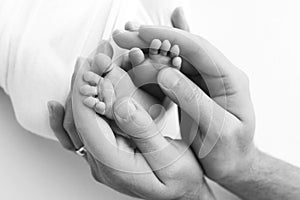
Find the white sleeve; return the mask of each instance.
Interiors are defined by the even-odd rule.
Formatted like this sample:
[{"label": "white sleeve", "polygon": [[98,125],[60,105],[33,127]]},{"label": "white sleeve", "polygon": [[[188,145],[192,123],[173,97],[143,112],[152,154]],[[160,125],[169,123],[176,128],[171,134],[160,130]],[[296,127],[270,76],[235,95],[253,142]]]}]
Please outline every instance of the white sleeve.
[{"label": "white sleeve", "polygon": [[[45,1],[33,0],[8,0],[4,9],[9,17],[6,21],[7,26],[2,29],[4,38],[1,37],[0,49],[1,63],[0,67],[1,73],[1,85],[9,95],[15,112],[16,118],[20,125],[26,129],[41,136],[54,139],[54,135],[49,125],[49,119],[47,107],[48,100],[54,100],[64,104],[69,91],[72,75],[77,57],[81,55],[92,25],[94,24],[96,14],[101,12],[103,16],[101,20],[97,22],[97,27],[101,28],[105,27],[105,17],[109,10],[111,1],[91,0],[66,0],[62,1],[58,0]],[[93,42],[95,47],[98,41],[101,37],[101,29],[98,29],[99,39]]]},{"label": "white sleeve", "polygon": [[149,24],[170,25],[170,17],[171,13],[175,7],[183,5],[177,1],[161,1],[155,0],[157,3],[145,0],[140,2],[137,0],[126,1],[120,0],[53,0],[49,1],[31,0],[0,0],[0,7],[0,86],[3,87],[10,97],[15,112],[16,118],[20,125],[31,132],[47,138],[55,139],[54,135],[49,125],[49,119],[47,107],[47,101],[54,100],[64,104],[69,91],[71,79],[77,57],[91,55],[92,51],[97,45],[98,41],[103,37],[107,38],[117,28],[123,28],[125,23],[130,20],[136,20],[142,23]]}]

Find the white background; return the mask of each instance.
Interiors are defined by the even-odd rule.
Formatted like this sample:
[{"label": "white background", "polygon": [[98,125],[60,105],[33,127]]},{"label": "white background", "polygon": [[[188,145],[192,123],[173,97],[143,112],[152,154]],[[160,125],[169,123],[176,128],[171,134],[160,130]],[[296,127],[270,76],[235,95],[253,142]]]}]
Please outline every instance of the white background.
[{"label": "white background", "polygon": [[[300,167],[300,130],[300,122],[299,118],[300,108],[300,61],[299,57],[300,37],[300,6],[297,0],[284,1],[270,0],[251,1],[229,0],[225,1],[219,0],[204,1],[198,0],[192,6],[192,11],[188,13],[192,26],[192,31],[204,37],[216,46],[237,66],[246,72],[250,78],[251,89],[257,120],[257,126],[255,140],[256,144],[263,150],[277,157],[285,160]],[[0,167],[0,199],[6,200],[17,199],[72,199],[76,200],[89,199],[130,199],[94,182],[90,176],[88,168],[82,160],[73,154],[66,152],[56,143],[38,137],[25,131],[16,123],[11,106],[8,99],[1,89],[0,96],[0,154],[1,158]]]},{"label": "white background", "polygon": [[300,2],[296,0],[268,0],[246,1],[231,0],[229,1],[214,1],[198,1],[197,6],[192,7],[199,12],[192,12],[192,18],[196,19],[192,24],[196,33],[203,36],[220,49],[235,65],[243,70],[249,75],[250,79],[252,97],[256,113],[257,125],[255,140],[256,144],[263,150],[275,156],[288,161],[300,167],[300,156],[296,153],[300,152],[300,52]]}]

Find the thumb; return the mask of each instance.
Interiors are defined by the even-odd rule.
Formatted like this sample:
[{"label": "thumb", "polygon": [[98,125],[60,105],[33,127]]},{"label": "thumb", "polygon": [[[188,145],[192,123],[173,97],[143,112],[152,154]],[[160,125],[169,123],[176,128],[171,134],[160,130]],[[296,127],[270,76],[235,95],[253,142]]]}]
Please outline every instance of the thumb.
[{"label": "thumb", "polygon": [[116,101],[114,104],[114,115],[116,122],[120,129],[130,136],[136,144],[138,148],[144,156],[153,170],[157,170],[167,166],[176,160],[180,156],[180,152],[162,135],[158,126],[154,122],[150,116],[143,107],[131,98],[126,97]]},{"label": "thumb", "polygon": [[[160,71],[158,75],[158,83],[162,89],[164,93],[191,117],[200,129],[201,137],[204,139],[202,143],[203,147],[203,151],[210,151],[214,144],[215,145],[224,126],[225,119],[227,118],[227,111],[225,110],[216,103],[203,91],[195,84],[178,70],[171,68],[165,68]],[[205,140],[209,140],[207,144]]]}]

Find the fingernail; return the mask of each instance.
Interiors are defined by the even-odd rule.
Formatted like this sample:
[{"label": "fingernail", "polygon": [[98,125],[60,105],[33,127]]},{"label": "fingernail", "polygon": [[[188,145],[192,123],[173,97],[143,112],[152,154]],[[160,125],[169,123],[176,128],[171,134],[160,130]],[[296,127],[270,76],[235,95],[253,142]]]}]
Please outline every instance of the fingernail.
[{"label": "fingernail", "polygon": [[115,110],[115,115],[124,120],[127,120],[135,113],[136,109],[135,105],[133,104],[132,100],[125,100],[118,105],[117,106]]},{"label": "fingernail", "polygon": [[181,76],[179,72],[177,70],[170,68],[165,68],[159,73],[158,78],[158,83],[162,86],[167,89],[171,89],[181,80]]}]

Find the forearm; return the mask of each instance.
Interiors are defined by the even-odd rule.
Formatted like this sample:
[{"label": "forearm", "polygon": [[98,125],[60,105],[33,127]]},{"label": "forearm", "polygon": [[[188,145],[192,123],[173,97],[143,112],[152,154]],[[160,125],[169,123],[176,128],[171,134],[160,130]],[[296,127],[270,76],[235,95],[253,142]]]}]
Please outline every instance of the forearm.
[{"label": "forearm", "polygon": [[222,185],[243,199],[248,200],[292,200],[300,198],[300,169],[296,167],[277,159],[270,156],[258,150],[256,150],[254,155],[253,162],[248,169],[243,170],[235,175],[230,177],[223,181],[222,180]]}]

